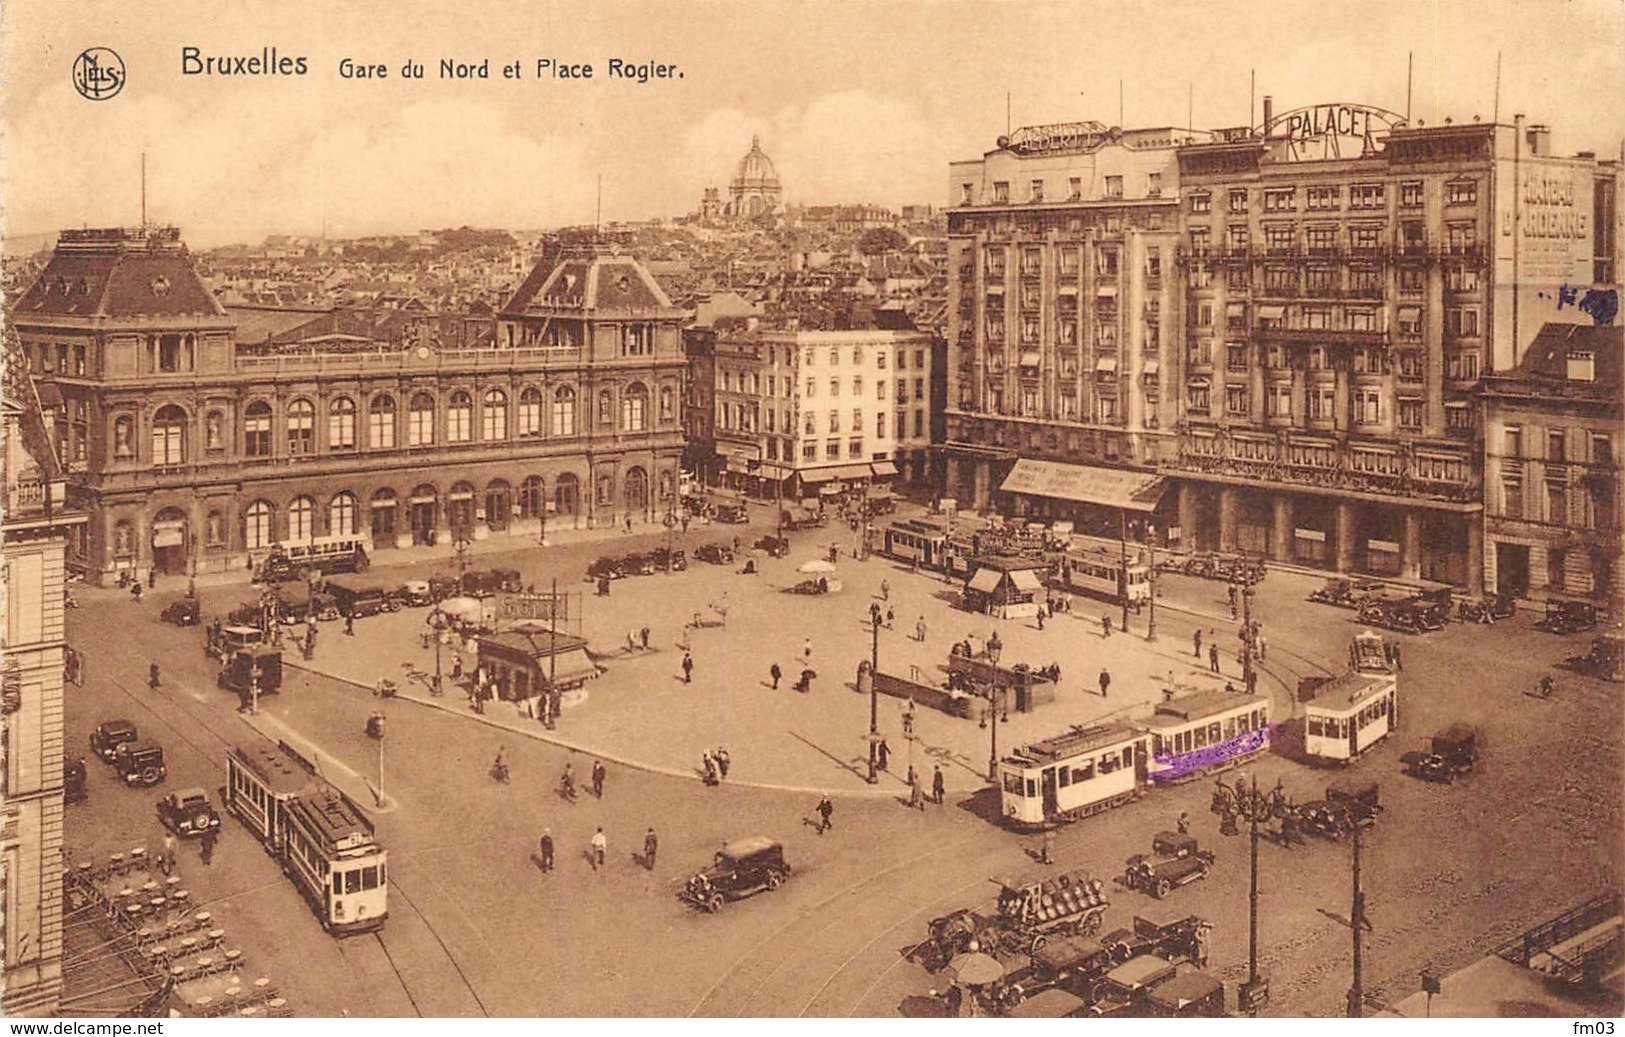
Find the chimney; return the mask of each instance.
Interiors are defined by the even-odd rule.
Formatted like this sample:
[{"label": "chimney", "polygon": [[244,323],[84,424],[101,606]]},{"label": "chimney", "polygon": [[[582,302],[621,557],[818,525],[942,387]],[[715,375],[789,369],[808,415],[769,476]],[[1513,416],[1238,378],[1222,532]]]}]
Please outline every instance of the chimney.
[{"label": "chimney", "polygon": [[1548,157],[1550,153],[1550,126],[1543,124],[1531,124],[1525,132],[1530,154],[1537,157]]},{"label": "chimney", "polygon": [[1265,135],[1269,136],[1270,126],[1273,119],[1273,99],[1272,95],[1265,95],[1263,98],[1263,124],[1265,131]]}]

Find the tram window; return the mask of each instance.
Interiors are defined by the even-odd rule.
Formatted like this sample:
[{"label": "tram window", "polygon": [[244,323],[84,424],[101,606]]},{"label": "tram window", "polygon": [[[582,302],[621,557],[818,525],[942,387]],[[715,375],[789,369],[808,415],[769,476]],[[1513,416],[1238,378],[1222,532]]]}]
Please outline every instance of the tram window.
[{"label": "tram window", "polygon": [[1209,743],[1216,744],[1221,741],[1221,725],[1217,721],[1209,725],[1208,730]]},{"label": "tram window", "polygon": [[1236,718],[1236,729],[1241,733],[1252,731],[1251,714],[1244,714]]},{"label": "tram window", "polygon": [[1237,720],[1233,716],[1225,720],[1223,726],[1223,737],[1227,739],[1233,737],[1236,733],[1237,728],[1236,726]]},{"label": "tram window", "polygon": [[1324,733],[1322,719],[1311,715],[1306,722],[1306,733],[1310,736],[1322,736]]},{"label": "tram window", "polygon": [[1092,779],[1094,775],[1094,766],[1093,761],[1086,761],[1082,767],[1076,767],[1072,769],[1073,783],[1080,783]]},{"label": "tram window", "polygon": [[1026,796],[1029,798],[1037,797],[1037,792],[1036,783],[1034,779],[1028,778],[1025,783],[1026,785]]},{"label": "tram window", "polygon": [[342,893],[342,874],[335,871],[332,875],[332,892],[337,895]]},{"label": "tram window", "polygon": [[354,869],[344,873],[346,893],[356,893],[361,891],[361,878],[360,869]]},{"label": "tram window", "polygon": [[1023,784],[1021,776],[1017,774],[1006,773],[1004,776],[1004,791],[1009,794],[1014,795],[1019,797],[1023,795]]},{"label": "tram window", "polygon": [[364,890],[371,890],[377,888],[377,871],[376,867],[370,866],[360,868],[361,880],[361,888]]},{"label": "tram window", "polygon": [[380,887],[385,886],[387,881],[386,866],[383,862],[378,865],[378,879]]},{"label": "tram window", "polygon": [[1195,729],[1191,734],[1193,737],[1193,743],[1192,748],[1197,749],[1203,748],[1208,744],[1207,733],[1207,728],[1205,726]]},{"label": "tram window", "polygon": [[1133,752],[1132,748],[1126,748],[1121,751],[1121,765],[1124,767],[1131,767],[1133,763]]},{"label": "tram window", "polygon": [[1071,768],[1063,766],[1058,768],[1058,774],[1057,781],[1058,787],[1068,787],[1070,783]]}]

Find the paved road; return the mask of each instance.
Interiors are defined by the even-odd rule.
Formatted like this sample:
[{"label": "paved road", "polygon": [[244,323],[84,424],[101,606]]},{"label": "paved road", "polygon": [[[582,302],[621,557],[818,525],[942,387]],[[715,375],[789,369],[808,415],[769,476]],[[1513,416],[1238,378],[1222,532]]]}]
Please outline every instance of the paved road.
[{"label": "paved road", "polygon": [[[1037,872],[1028,841],[986,823],[989,797],[964,775],[948,805],[920,814],[887,797],[841,796],[831,834],[801,824],[813,804],[805,792],[736,786],[708,789],[689,779],[612,764],[604,799],[562,803],[550,790],[567,757],[583,775],[591,759],[444,711],[391,702],[384,775],[395,808],[377,817],[392,859],[392,917],[381,937],[331,941],[243,829],[229,821],[213,868],[186,861],[186,880],[304,1015],[893,1015],[934,981],[904,955],[924,934],[928,918],[990,897],[989,877]],[[1584,640],[1541,635],[1523,618],[1489,628],[1460,626],[1404,642],[1403,731],[1354,768],[1381,780],[1387,809],[1365,848],[1369,915],[1367,990],[1391,1000],[1412,992],[1422,965],[1459,966],[1523,928],[1602,888],[1617,888],[1621,709],[1617,689],[1560,672],[1560,694],[1545,702],[1518,693]],[[73,642],[90,656],[89,685],[69,691],[69,743],[81,745],[96,719],[127,714],[169,749],[172,786],[221,784],[225,744],[251,736],[198,647],[198,633],[158,625],[155,600],[137,607],[110,593],[89,592],[71,619]],[[1085,867],[1108,879],[1183,809],[1220,858],[1211,876],[1160,904],[1113,887],[1108,929],[1156,908],[1201,914],[1217,923],[1212,965],[1229,982],[1246,975],[1246,843],[1218,837],[1202,784],[1158,792],[1058,834],[1060,868]],[[1340,1014],[1350,952],[1347,932],[1320,911],[1348,912],[1348,847],[1324,842],[1295,850],[1262,846],[1262,963],[1273,979],[1272,1014]],[[318,675],[294,675],[287,693],[263,700],[266,714],[306,734],[360,775],[377,775],[376,747],[360,731],[376,700],[357,687]],[[760,832],[782,838],[796,874],[781,892],[730,905],[717,917],[691,913],[673,894],[723,840]],[[1356,627],[1347,612],[1301,603],[1311,581],[1274,573],[1258,596],[1271,641],[1269,664],[1285,680],[1339,658]],[[91,801],[69,809],[69,844],[78,855],[98,854],[156,840],[148,793],[123,790],[93,762]],[[1485,765],[1456,786],[1427,785],[1398,776],[1398,756],[1435,727],[1462,718],[1485,731]],[[744,779],[773,752],[801,754],[783,732],[806,728],[749,715],[726,733]],[[1316,797],[1326,778],[1275,756],[1255,768],[1263,785],[1281,778],[1299,801]],[[1165,582],[1170,601],[1198,613],[1222,613],[1222,587],[1176,578]],[[520,562],[527,574],[577,573],[597,547],[583,543]],[[676,586],[701,595],[707,576],[699,572],[620,583],[606,605],[639,602],[623,588]],[[816,636],[854,661],[868,650],[867,630],[823,624]],[[698,709],[666,709],[656,731],[701,746]],[[740,613],[722,658],[754,672],[752,620]],[[955,722],[940,718],[950,734],[926,733],[963,757],[966,776],[986,763],[979,729],[954,750]],[[1164,611],[1159,652],[1188,651],[1192,614]],[[542,876],[530,855],[543,824],[559,840],[559,871]],[[1000,632],[1015,653],[1057,644],[1053,629]],[[597,825],[610,835],[610,867],[595,873],[582,854]],[[647,825],[658,828],[662,851],[652,871],[631,862]],[[813,699],[839,710],[842,731],[867,706],[847,691]],[[485,771],[499,744],[506,747],[515,780],[500,786]],[[156,695],[142,685],[148,660],[158,658],[168,678]],[[925,594],[924,577],[890,576],[894,595]],[[208,608],[237,601],[241,588],[207,587]],[[621,694],[680,694],[628,678]],[[1093,633],[1066,639],[1087,652],[1109,647]],[[1131,661],[1131,640],[1116,636],[1110,645]],[[629,624],[606,608],[606,628]],[[328,625],[324,649],[344,640]]]}]

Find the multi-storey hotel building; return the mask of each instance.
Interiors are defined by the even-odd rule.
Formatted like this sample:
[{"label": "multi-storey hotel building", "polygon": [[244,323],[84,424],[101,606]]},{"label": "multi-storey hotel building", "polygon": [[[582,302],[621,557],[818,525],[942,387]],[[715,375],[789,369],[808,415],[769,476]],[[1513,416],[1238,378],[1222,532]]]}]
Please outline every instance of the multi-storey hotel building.
[{"label": "multi-storey hotel building", "polygon": [[680,340],[681,313],[635,259],[592,248],[535,270],[499,314],[496,341],[483,349],[372,345],[247,350],[234,343],[235,319],[215,301],[174,229],[62,231],[53,258],[9,314],[42,393],[75,500],[92,513],[88,533],[71,546],[72,559],[98,580],[118,571],[180,573],[238,568],[269,548],[327,535],[364,535],[375,551],[536,532],[544,522],[587,526],[661,519],[674,504],[683,437],[679,404],[684,363]]}]

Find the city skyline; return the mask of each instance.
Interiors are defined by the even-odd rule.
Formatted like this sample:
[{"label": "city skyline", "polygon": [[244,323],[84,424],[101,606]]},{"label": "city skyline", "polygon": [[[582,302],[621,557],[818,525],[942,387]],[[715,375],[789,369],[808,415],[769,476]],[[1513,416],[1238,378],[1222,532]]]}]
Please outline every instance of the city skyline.
[{"label": "city skyline", "polygon": [[[1494,117],[1497,49],[1518,41],[1501,59],[1500,120],[1519,112],[1554,127],[1554,151],[1617,154],[1625,118],[1625,62],[1617,48],[1575,43],[1620,38],[1621,13],[1614,5],[1348,4],[1014,5],[993,25],[970,5],[885,4],[825,11],[788,5],[691,4],[681,19],[628,17],[629,7],[580,15],[491,1],[479,19],[430,10],[387,21],[367,2],[304,17],[284,6],[233,10],[229,18],[198,4],[140,20],[119,6],[87,4],[65,19],[43,5],[11,4],[5,14],[8,79],[3,120],[9,156],[4,169],[6,238],[48,234],[64,226],[134,224],[141,218],[141,154],[146,153],[147,218],[180,225],[195,247],[260,241],[269,233],[350,237],[458,225],[533,228],[593,222],[601,177],[604,221],[635,221],[693,212],[705,186],[725,187],[754,134],[777,164],[790,203],[948,204],[947,163],[984,154],[1006,127],[1086,119],[1131,126],[1231,127],[1256,122],[1264,94],[1275,96],[1277,110],[1341,99],[1405,111],[1408,55],[1414,54],[1410,107],[1415,121]],[[306,76],[182,76],[181,49],[190,45],[206,55],[259,55],[265,47],[309,58]],[[92,45],[118,50],[129,71],[123,95],[96,104],[76,95],[69,79],[73,55]],[[609,58],[672,64],[684,77],[640,83],[605,79]],[[438,80],[438,58],[490,59],[491,80]],[[535,79],[537,59],[594,64],[592,83]],[[384,80],[340,79],[340,59],[385,65]],[[1191,68],[1220,69],[1200,93],[1188,87]],[[423,81],[399,78],[408,58],[427,66]],[[1374,36],[1385,25],[1414,25],[1392,41]],[[501,65],[516,60],[525,79],[503,81]],[[88,160],[75,138],[99,141]]]}]

